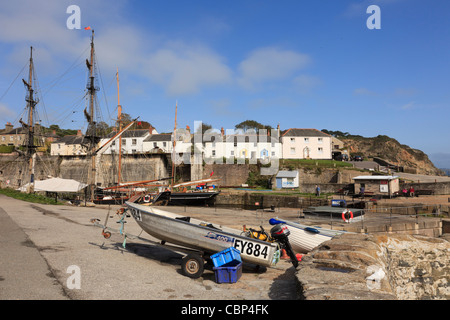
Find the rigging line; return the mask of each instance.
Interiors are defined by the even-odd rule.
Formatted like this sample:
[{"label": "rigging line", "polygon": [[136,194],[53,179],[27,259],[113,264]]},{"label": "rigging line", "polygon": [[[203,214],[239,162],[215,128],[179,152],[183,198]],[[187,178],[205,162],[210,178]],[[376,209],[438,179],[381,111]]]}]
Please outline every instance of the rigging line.
[{"label": "rigging line", "polygon": [[22,73],[27,66],[28,65],[28,61],[17,75],[13,81],[12,81],[10,85],[4,93],[0,98],[0,101],[4,98],[17,79]]},{"label": "rigging line", "polygon": [[[46,89],[44,93],[43,91],[43,95],[47,95],[55,86],[63,84],[63,83],[68,81],[79,76],[79,74],[83,73],[84,72],[79,72],[70,77],[56,81],[47,88]],[[80,62],[76,67],[83,64],[83,62]]]},{"label": "rigging line", "polygon": [[66,71],[64,71],[61,75],[57,77],[53,80],[47,84],[44,85],[44,87],[48,85],[50,87],[45,93],[45,94],[54,86],[55,86],[58,81],[68,73],[72,69],[76,67],[82,63],[84,63],[84,61],[83,60],[79,62],[78,61],[80,58],[84,56],[89,47],[87,47],[75,60],[69,67]]},{"label": "rigging line", "polygon": [[[43,112],[47,126],[47,128],[50,124],[49,120],[48,119],[46,108],[43,97],[41,89],[39,80],[36,71],[35,73],[35,68],[33,64],[33,73],[35,81],[36,93],[39,98],[40,105],[42,106]],[[39,118],[39,115],[36,110],[36,113]]]},{"label": "rigging line", "polygon": [[103,83],[103,79],[101,73],[100,68],[96,54],[94,54],[94,58],[96,63],[96,68],[98,72],[100,80],[101,85],[103,89],[103,94],[105,102],[108,115],[108,118],[112,119],[111,118],[111,114],[109,110],[109,107],[108,102],[106,96],[106,91],[105,87]]},{"label": "rigging line", "polygon": [[[54,121],[61,123],[66,120],[69,116],[73,115],[74,111],[78,108],[81,103],[85,98],[87,93],[85,95],[80,98],[78,98],[69,105],[71,106],[66,106],[60,113],[55,116],[55,120]],[[69,109],[71,110],[66,110]]]}]

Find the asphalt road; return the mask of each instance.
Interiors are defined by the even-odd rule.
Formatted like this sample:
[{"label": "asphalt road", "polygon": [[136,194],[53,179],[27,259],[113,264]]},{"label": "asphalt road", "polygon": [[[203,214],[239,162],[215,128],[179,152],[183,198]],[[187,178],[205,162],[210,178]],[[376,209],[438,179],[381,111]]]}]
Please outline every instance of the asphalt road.
[{"label": "asphalt road", "polygon": [[[280,261],[275,268],[268,268],[265,272],[256,269],[251,265],[245,265],[241,279],[233,284],[216,283],[213,268],[206,269],[202,277],[195,279],[191,279],[181,274],[180,266],[182,255],[166,249],[150,245],[145,241],[128,239],[123,249],[123,237],[119,234],[115,234],[108,240],[101,235],[101,229],[93,226],[89,219],[95,218],[105,222],[106,215],[110,217],[107,225],[119,229],[120,225],[116,223],[120,218],[115,214],[115,209],[34,204],[17,200],[0,195],[0,300],[26,300],[30,299],[45,300],[142,300],[146,299],[155,300],[285,300],[297,299],[297,290],[295,278],[295,271],[290,262]],[[133,219],[129,218],[124,232],[150,238],[143,233]]]}]

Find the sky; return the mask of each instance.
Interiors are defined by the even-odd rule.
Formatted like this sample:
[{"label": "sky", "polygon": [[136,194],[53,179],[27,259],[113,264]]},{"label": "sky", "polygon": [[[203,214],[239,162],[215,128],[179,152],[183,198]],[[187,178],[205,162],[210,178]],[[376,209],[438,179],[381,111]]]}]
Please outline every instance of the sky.
[{"label": "sky", "polygon": [[[246,0],[234,1],[116,0],[18,0],[0,2],[0,129],[9,121],[17,127],[26,107],[24,86],[21,79],[27,79],[27,67],[31,45],[40,99],[37,110],[42,125],[58,124],[62,128],[86,130],[87,125],[83,115],[87,78],[85,59],[89,57],[91,31],[83,29],[89,25],[95,32],[94,40],[98,67],[98,116],[112,126],[116,117],[118,104],[116,74],[119,69],[120,102],[125,113],[151,123],[160,132],[172,132],[175,124],[175,108],[177,104],[177,127],[194,126],[194,121],[202,121],[217,129],[232,129],[241,121],[252,120],[284,130],[291,128],[309,128],[335,130],[369,137],[387,135],[410,147],[424,151],[437,166],[450,168],[450,2],[446,0],[423,1],[419,0]],[[79,6],[79,20],[74,20],[73,11],[67,10],[70,5]],[[80,29],[69,28],[74,21],[80,21]],[[378,13],[367,9],[372,5],[378,6]]]}]

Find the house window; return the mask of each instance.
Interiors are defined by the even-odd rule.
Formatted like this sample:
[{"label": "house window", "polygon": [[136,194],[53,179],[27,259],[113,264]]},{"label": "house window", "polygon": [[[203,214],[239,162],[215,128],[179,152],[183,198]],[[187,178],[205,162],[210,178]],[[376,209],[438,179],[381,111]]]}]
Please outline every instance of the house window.
[{"label": "house window", "polygon": [[323,154],[323,148],[319,147],[318,149],[318,153],[321,154]]},{"label": "house window", "polygon": [[309,143],[309,138],[304,138],[304,142],[307,143]]},{"label": "house window", "polygon": [[272,158],[274,155],[275,157],[275,152],[273,150],[271,153]]},{"label": "house window", "polygon": [[14,140],[14,136],[10,136],[10,141],[13,141]]},{"label": "house window", "polygon": [[234,147],[237,147],[237,141],[234,141]]},{"label": "house window", "polygon": [[234,156],[234,151],[231,151],[230,155],[233,156]]},{"label": "house window", "polygon": [[290,138],[290,142],[293,143],[295,142],[295,138]]},{"label": "house window", "polygon": [[126,145],[126,139],[122,139],[122,145]]},{"label": "house window", "polygon": [[275,142],[272,142],[271,145],[273,147],[275,147]]},{"label": "house window", "polygon": [[318,143],[323,143],[323,138],[318,138]]},{"label": "house window", "polygon": [[295,148],[290,148],[290,152],[291,154],[295,154]]},{"label": "house window", "polygon": [[254,142],[253,146],[256,147],[257,147],[257,142]]},{"label": "house window", "polygon": [[153,147],[156,148],[157,148],[157,142],[153,142]]},{"label": "house window", "polygon": [[137,143],[137,139],[132,139],[132,145],[136,145]]},{"label": "house window", "polygon": [[166,142],[163,142],[163,147],[166,147]]},{"label": "house window", "polygon": [[111,145],[111,146],[115,146],[115,142],[117,141],[114,140]]},{"label": "house window", "polygon": [[255,159],[256,157],[256,153],[257,152],[253,151],[251,153],[251,159]]}]

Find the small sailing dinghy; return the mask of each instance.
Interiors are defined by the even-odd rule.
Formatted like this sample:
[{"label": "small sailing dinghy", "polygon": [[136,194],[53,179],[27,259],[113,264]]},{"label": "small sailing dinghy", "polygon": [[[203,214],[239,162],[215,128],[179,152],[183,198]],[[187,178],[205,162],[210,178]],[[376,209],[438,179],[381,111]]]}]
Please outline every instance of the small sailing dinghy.
[{"label": "small sailing dinghy", "polygon": [[303,253],[307,253],[312,250],[319,245],[324,242],[330,240],[334,237],[341,234],[346,233],[346,231],[333,230],[329,229],[325,229],[317,227],[312,227],[286,220],[283,221],[273,218],[268,221],[272,225],[282,224],[286,224],[290,231],[288,238],[294,252]]}]

